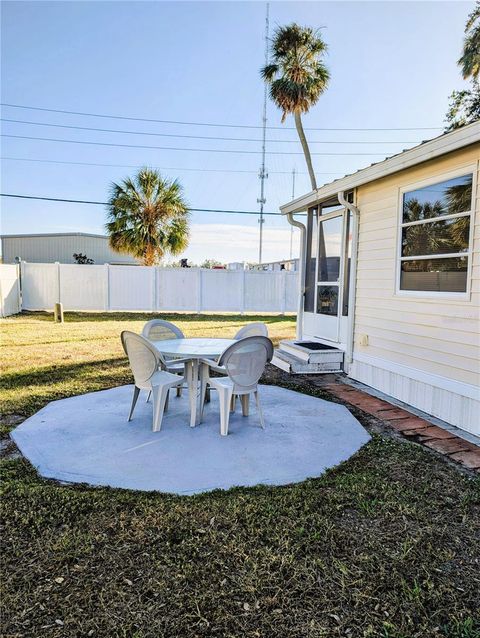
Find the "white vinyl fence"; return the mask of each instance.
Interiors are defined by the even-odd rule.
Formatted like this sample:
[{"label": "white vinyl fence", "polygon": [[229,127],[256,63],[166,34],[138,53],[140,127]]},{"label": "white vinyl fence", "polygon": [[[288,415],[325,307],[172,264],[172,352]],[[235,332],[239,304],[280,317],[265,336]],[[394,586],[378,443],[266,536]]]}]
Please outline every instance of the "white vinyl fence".
[{"label": "white vinyl fence", "polygon": [[297,307],[298,283],[297,273],[286,272],[236,271],[184,268],[177,269],[139,266],[44,264],[22,262],[22,308],[26,310],[51,310],[56,302],[61,302],[65,310],[94,311],[182,311],[205,312],[295,312]]},{"label": "white vinyl fence", "polygon": [[21,310],[20,299],[19,267],[15,265],[0,264],[0,316],[5,317],[18,313]]}]

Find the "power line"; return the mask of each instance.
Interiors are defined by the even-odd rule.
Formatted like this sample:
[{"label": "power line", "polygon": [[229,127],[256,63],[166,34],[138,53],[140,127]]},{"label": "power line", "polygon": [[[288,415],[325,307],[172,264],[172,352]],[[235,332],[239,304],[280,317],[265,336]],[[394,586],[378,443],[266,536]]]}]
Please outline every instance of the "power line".
[{"label": "power line", "polygon": [[[2,102],[0,106],[30,110],[74,115],[112,119],[170,124],[201,126],[231,128],[262,129],[262,125],[248,125],[179,121],[127,116],[102,114],[77,111],[72,111],[61,109],[55,109],[26,105],[22,105]],[[387,127],[383,128],[373,127],[353,128],[335,127],[311,127],[304,130],[329,131],[402,131],[443,130],[443,127]],[[295,130],[295,127],[269,126],[268,129],[273,130]]]},{"label": "power line", "polygon": [[[261,155],[263,151],[258,151],[238,149],[215,149],[197,148],[169,147],[145,145],[122,144],[116,143],[75,140],[69,140],[54,138],[49,138],[7,134],[1,134],[1,137],[19,139],[54,142],[59,143],[67,143],[113,147],[150,149],[157,150],[218,153],[227,154],[250,154]],[[337,153],[339,152],[312,152],[311,155],[322,156],[384,156],[393,154],[391,152],[377,152],[373,153],[357,152]],[[278,151],[268,151],[268,155],[303,155],[303,152]]]},{"label": "power line", "polygon": [[[108,202],[104,202],[87,200],[82,200],[48,197],[24,195],[4,193],[0,193],[0,197],[4,197],[22,199],[47,201],[82,204],[95,205],[108,205]],[[218,213],[258,215],[258,211],[241,211],[218,209],[213,209],[191,208],[189,206],[188,210],[194,212]],[[281,216],[281,213],[269,212],[264,212],[264,215]]]},{"label": "power line", "polygon": [[[59,160],[53,160],[37,158],[23,158],[6,156],[2,156],[0,159],[10,161],[19,161],[57,164],[74,165],[98,167],[133,168],[139,169],[143,168],[144,164],[136,165],[115,164],[101,163],[80,162]],[[258,171],[254,170],[228,169],[189,168],[181,167],[153,167],[157,170],[204,172],[227,173],[258,174]],[[330,176],[342,174],[341,170],[336,172],[316,172],[317,175],[330,175]],[[269,174],[286,174],[290,175],[292,171],[269,171]],[[307,172],[300,172],[296,171],[296,175],[307,175]]]},{"label": "power line", "polygon": [[[39,163],[45,163],[86,166],[99,167],[129,168],[142,169],[146,164],[129,165],[123,164],[97,163],[59,160],[52,160],[40,158],[25,158],[6,156],[1,156],[0,160],[7,161],[19,161]],[[258,174],[258,171],[254,170],[228,169],[191,168],[191,167],[151,167],[157,170],[172,171],[202,172],[225,173]],[[272,171],[271,174],[290,174],[290,171]],[[338,175],[342,172],[330,172],[328,173],[317,173],[327,175]],[[296,173],[305,175],[308,173]]]},{"label": "power line", "polygon": [[[222,141],[256,142],[261,142],[264,140],[260,138],[224,137],[175,134],[127,130],[123,129],[115,129],[69,125],[22,120],[6,118],[0,118],[2,122],[23,124],[75,130],[139,135],[174,138],[195,139]],[[388,141],[356,140],[350,141],[340,140],[342,141],[328,140],[324,141],[318,140],[309,140],[309,144],[390,144],[418,144],[418,140],[414,141]],[[265,141],[269,143],[292,144],[300,144],[299,140],[290,140],[266,139]]]}]

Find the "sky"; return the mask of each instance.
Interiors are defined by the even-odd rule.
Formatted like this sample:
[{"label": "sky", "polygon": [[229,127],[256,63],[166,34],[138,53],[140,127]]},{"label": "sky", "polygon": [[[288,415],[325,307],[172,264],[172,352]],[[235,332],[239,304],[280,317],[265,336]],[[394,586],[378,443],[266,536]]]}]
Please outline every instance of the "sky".
[{"label": "sky", "polygon": [[[23,2],[2,2],[1,47],[1,102],[15,106],[1,106],[2,193],[7,193],[105,202],[111,182],[118,182],[143,165],[159,168],[166,177],[179,179],[191,208],[258,211],[263,85],[258,72],[264,62],[265,2]],[[328,89],[304,119],[319,185],[442,133],[450,91],[465,87],[456,64],[462,48],[464,24],[474,2],[270,2],[270,36],[275,27],[293,22],[319,28],[329,48],[325,61],[332,75]],[[282,125],[279,110],[269,100],[267,108],[267,173],[265,210],[279,215],[265,217],[263,260],[278,260],[290,257],[290,226],[279,214],[279,206],[292,198],[293,185],[292,170],[296,171],[294,190],[296,197],[311,190],[304,160],[291,117]],[[257,261],[259,226],[256,215],[197,212],[191,215],[190,245],[182,256],[197,264],[207,258],[223,261]],[[1,198],[1,233],[104,232],[105,206]],[[16,107],[22,106],[80,112],[92,115],[75,115]],[[174,121],[178,123],[162,123],[96,116],[101,115]],[[111,132],[54,127],[45,124],[116,130]],[[293,256],[298,255],[298,231],[294,231]],[[48,141],[24,137],[47,138],[69,141]]]}]

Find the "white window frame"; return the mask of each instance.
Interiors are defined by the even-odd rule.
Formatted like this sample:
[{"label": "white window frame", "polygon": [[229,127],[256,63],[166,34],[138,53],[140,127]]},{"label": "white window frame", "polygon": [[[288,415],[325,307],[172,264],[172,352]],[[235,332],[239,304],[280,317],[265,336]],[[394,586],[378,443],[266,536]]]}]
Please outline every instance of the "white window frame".
[{"label": "white window frame", "polygon": [[[468,164],[451,171],[440,173],[426,179],[403,186],[399,190],[398,203],[397,244],[395,288],[395,296],[406,297],[469,301],[471,297],[471,278],[473,255],[474,219],[477,183],[476,185],[477,164]],[[470,217],[469,245],[468,251],[460,253],[447,253],[431,255],[421,255],[410,257],[402,257],[402,234],[403,228],[428,222],[422,220],[403,224],[403,199],[406,192],[441,183],[457,177],[472,174],[472,196],[470,210],[457,214],[438,216],[440,220],[464,217]],[[465,292],[441,291],[425,291],[405,290],[401,289],[401,261],[424,259],[444,258],[467,257],[467,283]]]}]

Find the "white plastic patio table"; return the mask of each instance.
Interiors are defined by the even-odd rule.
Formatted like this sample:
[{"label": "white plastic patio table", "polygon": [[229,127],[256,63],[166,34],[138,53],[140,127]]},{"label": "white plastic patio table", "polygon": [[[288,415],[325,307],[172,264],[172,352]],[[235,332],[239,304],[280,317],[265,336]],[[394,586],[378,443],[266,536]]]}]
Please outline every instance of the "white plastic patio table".
[{"label": "white plastic patio table", "polygon": [[179,338],[152,342],[161,354],[166,355],[170,358],[188,358],[192,360],[186,364],[187,380],[189,389],[190,411],[190,426],[194,427],[198,421],[199,412],[197,404],[198,385],[199,375],[199,360],[203,358],[217,359],[224,350],[236,341],[232,339],[212,338]]}]

